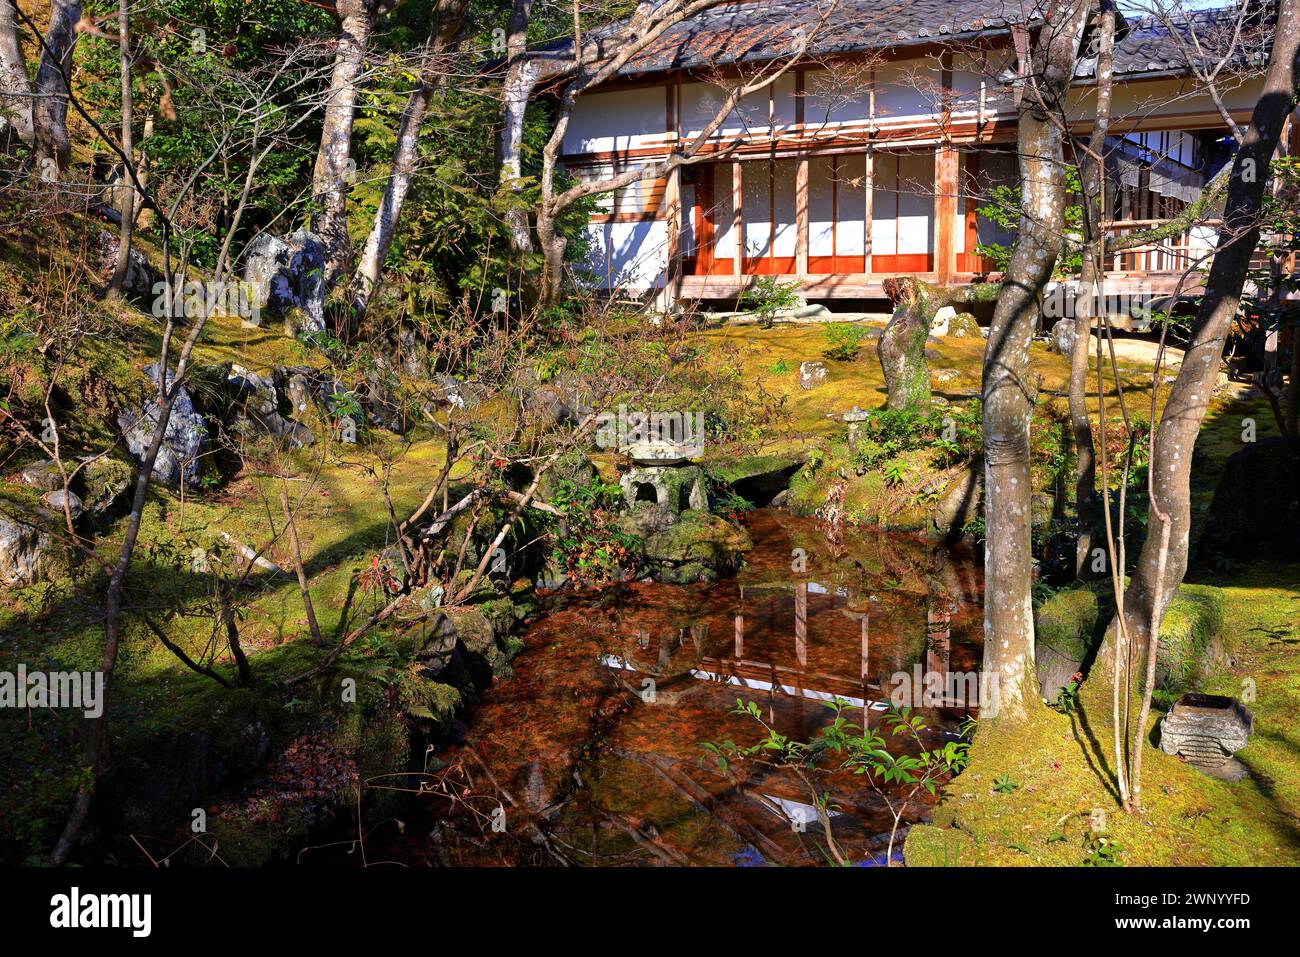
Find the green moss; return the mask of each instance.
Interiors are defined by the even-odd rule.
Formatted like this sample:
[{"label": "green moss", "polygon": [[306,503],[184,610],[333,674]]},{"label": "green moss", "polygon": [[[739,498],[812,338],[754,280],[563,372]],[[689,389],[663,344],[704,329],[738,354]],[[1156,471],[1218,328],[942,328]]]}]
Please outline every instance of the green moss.
[{"label": "green moss", "polygon": [[1068,660],[1079,662],[1085,660],[1095,641],[1099,615],[1098,601],[1095,592],[1088,588],[1072,588],[1055,593],[1034,612],[1035,640],[1049,647]]},{"label": "green moss", "polygon": [[1157,666],[1157,679],[1159,686],[1173,692],[1182,692],[1195,689],[1200,684],[1202,677],[1212,670],[1213,644],[1223,631],[1225,598],[1222,591],[1212,586],[1183,584],[1179,589],[1166,612],[1161,624]]},{"label": "green moss", "polygon": [[[1239,756],[1251,775],[1235,784],[1215,780],[1150,745],[1144,750],[1143,815],[1126,815],[1117,805],[1113,791],[1109,691],[1100,706],[1084,697],[1081,712],[1066,717],[1039,706],[1022,725],[987,724],[977,730],[969,768],[945,787],[932,824],[912,828],[905,856],[910,867],[944,865],[944,847],[971,848],[975,856],[956,862],[996,866],[1050,865],[1079,866],[1089,854],[1085,842],[1094,820],[1104,824],[1104,836],[1120,845],[1120,863],[1131,866],[1255,866],[1300,864],[1300,840],[1294,822],[1300,818],[1300,777],[1293,772],[1300,734],[1293,717],[1300,709],[1300,665],[1289,645],[1276,637],[1293,632],[1300,566],[1260,566],[1217,577],[1217,590],[1185,585],[1176,604],[1206,622],[1219,617],[1226,641],[1234,648],[1234,667],[1208,679],[1204,690],[1252,699],[1256,732]],[[1005,773],[1020,784],[1012,794],[996,794],[992,782]],[[1159,715],[1152,715],[1148,740]]]},{"label": "green moss", "polygon": [[134,470],[130,463],[118,458],[104,457],[91,462],[82,471],[84,490],[83,500],[87,508],[94,512],[102,511],[107,508],[126,492],[134,478]]},{"label": "green moss", "polygon": [[724,459],[710,460],[706,463],[706,468],[711,477],[733,485],[758,476],[794,469],[801,464],[802,456],[794,454],[773,454],[730,457]]}]

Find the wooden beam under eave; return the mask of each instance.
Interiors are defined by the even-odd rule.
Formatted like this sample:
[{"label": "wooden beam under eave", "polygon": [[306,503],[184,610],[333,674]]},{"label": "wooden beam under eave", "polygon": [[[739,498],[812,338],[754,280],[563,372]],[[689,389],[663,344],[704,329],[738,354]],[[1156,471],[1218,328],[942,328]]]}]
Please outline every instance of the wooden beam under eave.
[{"label": "wooden beam under eave", "polygon": [[668,244],[663,307],[665,311],[679,298],[682,272],[681,238],[683,218],[683,212],[681,200],[681,181],[682,167],[676,166],[669,171],[666,182],[663,202],[665,207],[668,233]]},{"label": "wooden beam under eave", "polygon": [[873,237],[874,199],[874,171],[875,151],[872,147],[868,146],[865,155],[865,196],[864,235],[865,269],[867,274],[872,273]]},{"label": "wooden beam under eave", "polygon": [[801,278],[808,277],[809,219],[808,195],[809,191],[809,161],[806,154],[800,154],[796,162],[796,273]]},{"label": "wooden beam under eave", "polygon": [[937,282],[941,285],[951,285],[956,271],[956,253],[955,238],[959,167],[960,159],[958,151],[949,143],[943,143],[936,149],[935,168],[935,270]]},{"label": "wooden beam under eave", "polygon": [[744,253],[745,249],[744,245],[742,207],[743,203],[742,164],[735,160],[732,164],[733,178],[733,221],[736,245],[732,271],[733,277],[738,279],[742,274]]}]

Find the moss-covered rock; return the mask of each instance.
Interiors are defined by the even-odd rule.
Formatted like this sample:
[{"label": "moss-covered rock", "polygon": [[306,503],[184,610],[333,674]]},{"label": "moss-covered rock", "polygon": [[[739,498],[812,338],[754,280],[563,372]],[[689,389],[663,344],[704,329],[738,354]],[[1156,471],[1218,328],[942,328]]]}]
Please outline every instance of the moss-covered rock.
[{"label": "moss-covered rock", "polygon": [[[676,523],[645,538],[644,555],[647,566],[656,580],[678,584],[714,581],[738,569],[743,553],[754,546],[746,531],[710,513],[693,509],[683,512]],[[629,525],[633,516],[623,516],[622,522]]]},{"label": "moss-covered rock", "polygon": [[1158,687],[1172,692],[1179,693],[1199,688],[1204,679],[1214,671],[1219,656],[1227,650],[1221,647],[1220,638],[1223,631],[1224,609],[1224,595],[1220,589],[1211,586],[1183,584],[1179,589],[1166,611],[1161,624],[1156,673]]},{"label": "moss-covered rock", "polygon": [[82,469],[83,492],[82,499],[86,507],[92,514],[99,515],[109,512],[122,498],[130,487],[134,479],[134,469],[127,461],[109,457],[93,459]]},{"label": "moss-covered rock", "polygon": [[5,485],[0,490],[0,585],[23,586],[56,579],[67,572],[71,553],[63,542],[66,532],[62,527],[62,517],[38,498],[39,489],[23,486]]},{"label": "moss-covered rock", "polygon": [[1082,662],[1094,644],[1099,616],[1098,600],[1095,592],[1088,588],[1072,588],[1057,592],[1044,602],[1034,613],[1036,644],[1045,646],[1074,661]]},{"label": "moss-covered rock", "polygon": [[979,324],[975,316],[968,312],[962,312],[956,314],[949,322],[946,336],[956,338],[983,338]]},{"label": "moss-covered rock", "polygon": [[1090,588],[1074,588],[1057,592],[1035,610],[1035,653],[1040,692],[1045,700],[1054,701],[1062,689],[1069,685],[1074,675],[1080,671],[1096,640],[1099,611],[1097,595]]},{"label": "moss-covered rock", "polygon": [[790,480],[803,464],[805,457],[801,454],[743,456],[704,463],[706,471],[714,483],[725,483],[733,492],[759,507],[769,505],[775,497],[789,487]]}]

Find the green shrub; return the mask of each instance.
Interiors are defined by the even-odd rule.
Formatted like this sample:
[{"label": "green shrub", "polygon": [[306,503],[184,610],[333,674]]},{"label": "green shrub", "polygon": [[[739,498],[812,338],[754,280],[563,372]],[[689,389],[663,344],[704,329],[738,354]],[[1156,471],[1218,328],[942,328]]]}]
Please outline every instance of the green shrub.
[{"label": "green shrub", "polygon": [[827,359],[839,361],[852,361],[857,357],[868,330],[860,326],[847,323],[829,323],[822,329],[827,343],[822,355]]},{"label": "green shrub", "polygon": [[778,312],[795,307],[800,303],[797,283],[782,283],[774,276],[764,276],[758,278],[753,286],[744,292],[740,299],[741,306],[754,313],[761,328],[771,328]]}]

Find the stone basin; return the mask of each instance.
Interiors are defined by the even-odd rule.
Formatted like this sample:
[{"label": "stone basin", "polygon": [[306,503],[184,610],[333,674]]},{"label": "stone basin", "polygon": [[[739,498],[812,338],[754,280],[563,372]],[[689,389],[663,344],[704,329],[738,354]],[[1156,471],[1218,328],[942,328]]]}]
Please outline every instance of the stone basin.
[{"label": "stone basin", "polygon": [[1189,763],[1208,773],[1222,773],[1226,767],[1237,764],[1231,756],[1246,746],[1253,729],[1253,716],[1238,700],[1229,697],[1193,692],[1182,695],[1161,722],[1160,748],[1167,754],[1181,756]]}]

